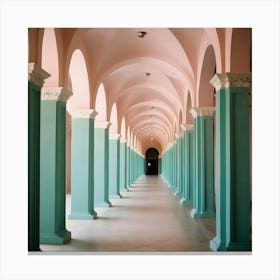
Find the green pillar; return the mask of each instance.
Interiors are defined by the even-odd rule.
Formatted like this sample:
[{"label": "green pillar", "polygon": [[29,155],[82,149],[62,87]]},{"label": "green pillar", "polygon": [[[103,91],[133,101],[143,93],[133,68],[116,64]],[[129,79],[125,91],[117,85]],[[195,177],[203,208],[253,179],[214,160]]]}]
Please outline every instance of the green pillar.
[{"label": "green pillar", "polygon": [[180,202],[182,204],[190,204],[192,203],[193,195],[193,125],[188,124],[184,126],[184,139],[183,137],[184,144],[183,142],[184,147],[185,147],[183,156],[184,160],[184,168],[183,175],[184,173],[183,192],[183,196]]},{"label": "green pillar", "polygon": [[96,218],[97,216],[94,210],[94,119],[97,113],[93,110],[87,109],[71,112],[72,116],[72,130],[71,153],[71,213],[68,218],[71,219],[79,219],[83,220],[87,219],[91,220]]},{"label": "green pillar", "polygon": [[111,205],[109,198],[108,169],[109,171],[109,138],[108,129],[111,123],[107,122],[102,123],[95,123],[94,140],[95,141],[94,148],[94,207],[110,207]]},{"label": "green pillar", "polygon": [[195,143],[195,172],[196,176],[195,185],[195,199],[193,202],[193,208],[190,215],[194,218],[210,218],[215,217],[214,206],[214,138],[213,115],[215,111],[215,108],[201,107],[199,108],[193,108],[191,111],[194,117]]},{"label": "green pillar", "polygon": [[28,251],[40,251],[40,118],[41,88],[43,85],[46,78],[50,77],[50,75],[33,63],[29,63],[28,68],[28,139]]},{"label": "green pillar", "polygon": [[40,178],[40,242],[47,244],[62,244],[70,240],[71,234],[65,228],[65,213],[66,191],[65,175],[66,171],[66,101],[73,94],[61,87],[56,87],[54,88],[42,88],[41,93],[41,144],[40,151],[41,155]]},{"label": "green pillar", "polygon": [[126,152],[127,150],[126,155],[126,188],[128,189],[130,186],[130,149],[128,145],[128,143],[126,143]]},{"label": "green pillar", "polygon": [[210,82],[216,87],[216,106],[217,110],[216,117],[216,218],[216,237],[210,241],[210,246],[213,251],[251,251],[251,228],[250,189],[250,156],[249,149],[250,145],[249,138],[249,89],[251,85],[251,73],[238,74],[232,73],[224,73],[222,74],[216,74]]},{"label": "green pillar", "polygon": [[177,155],[176,172],[176,186],[177,188],[175,194],[177,196],[182,196],[182,160],[181,162],[182,154],[182,139],[183,135],[181,134],[176,134],[177,140],[177,149],[176,151]]},{"label": "green pillar", "polygon": [[126,168],[127,170],[126,163],[127,157],[126,152],[127,154],[126,145],[126,140],[121,140],[120,145],[120,192],[124,192],[128,191],[126,181]]},{"label": "green pillar", "polygon": [[113,197],[112,198],[116,197],[120,198],[121,197],[120,192],[120,134],[116,134],[114,135],[110,135],[109,146],[109,197]]}]

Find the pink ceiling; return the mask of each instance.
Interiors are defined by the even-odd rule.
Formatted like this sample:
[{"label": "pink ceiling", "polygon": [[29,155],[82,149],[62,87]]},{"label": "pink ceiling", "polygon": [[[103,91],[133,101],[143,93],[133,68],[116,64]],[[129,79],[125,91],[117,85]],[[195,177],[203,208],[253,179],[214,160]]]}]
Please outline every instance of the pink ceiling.
[{"label": "pink ceiling", "polygon": [[[54,66],[52,81],[60,81],[65,88],[71,86],[75,97],[72,98],[71,107],[85,106],[96,109],[103,118],[113,123],[112,133],[122,133],[127,135],[122,135],[122,139],[127,139],[143,156],[147,148],[156,147],[161,154],[175,138],[175,133],[179,131],[182,123],[192,123],[191,116],[188,111],[191,106],[198,106],[204,104],[202,91],[209,91],[209,85],[201,86],[213,73],[213,67],[219,72],[230,64],[221,58],[230,59],[230,36],[233,31],[211,28],[69,28],[55,28],[56,40],[54,40],[50,29],[46,31],[47,36],[52,37],[52,41],[45,38],[43,43],[39,35],[42,31],[34,29],[29,30],[30,43],[29,58],[41,62],[40,49],[36,56],[36,40],[38,45],[37,49],[43,48],[45,54],[48,47],[53,54],[55,43],[59,55],[46,54],[42,61],[49,64],[50,72]],[[105,99],[106,105],[96,108],[98,91],[103,85],[105,90]],[[79,62],[73,54],[78,49],[83,58]],[[142,30],[148,33],[144,38],[138,38],[137,33]],[[81,73],[87,71],[87,79],[79,77]],[[111,116],[112,105],[116,106],[112,115]],[[240,37],[245,38],[247,34],[243,32]],[[125,128],[121,129],[121,124],[125,121]],[[211,52],[206,51],[211,45]],[[71,62],[74,56],[75,61]],[[149,73],[148,77],[144,73]]]}]

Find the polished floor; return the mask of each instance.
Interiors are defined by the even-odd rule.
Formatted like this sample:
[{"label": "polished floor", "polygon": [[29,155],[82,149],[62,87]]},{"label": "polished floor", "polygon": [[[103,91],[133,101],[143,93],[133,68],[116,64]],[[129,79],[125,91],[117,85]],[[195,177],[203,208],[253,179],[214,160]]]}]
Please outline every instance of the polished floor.
[{"label": "polished floor", "polygon": [[[215,236],[215,219],[193,219],[190,217],[191,205],[181,205],[179,202],[180,198],[174,195],[174,189],[169,189],[167,185],[160,176],[144,176],[140,178],[130,187],[129,192],[122,193],[123,198],[110,199],[113,206],[109,208],[99,208],[95,209],[98,215],[98,220],[70,220],[66,219],[66,228],[72,233],[72,239],[68,244],[62,245],[40,245],[42,252],[89,252],[93,253],[110,252],[195,252],[210,251],[209,244],[209,240]],[[70,210],[71,197],[67,194],[67,206],[66,213],[68,217]]]}]

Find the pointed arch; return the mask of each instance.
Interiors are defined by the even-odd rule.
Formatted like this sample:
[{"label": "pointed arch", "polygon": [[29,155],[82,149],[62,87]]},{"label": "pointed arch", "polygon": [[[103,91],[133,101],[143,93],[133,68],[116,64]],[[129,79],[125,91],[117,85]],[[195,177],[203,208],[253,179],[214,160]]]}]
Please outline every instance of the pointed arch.
[{"label": "pointed arch", "polygon": [[109,132],[111,134],[117,134],[118,132],[118,119],[117,108],[116,103],[114,103],[111,110],[110,119],[111,127],[110,125]]},{"label": "pointed arch", "polygon": [[105,89],[103,84],[102,82],[99,86],[96,97],[95,104],[95,109],[98,113],[96,119],[97,122],[105,122],[107,119],[107,109],[106,94]]},{"label": "pointed arch", "polygon": [[87,69],[84,57],[82,52],[78,48],[73,52],[72,56],[69,69],[69,73],[70,79],[67,81],[70,82],[71,80],[71,87],[73,92],[73,96],[69,100],[66,107],[70,110],[77,109],[90,109],[90,98],[89,83]]},{"label": "pointed arch", "polygon": [[59,86],[59,63],[58,50],[56,37],[54,28],[45,28],[44,30],[42,44],[41,64],[42,68],[52,75],[45,82],[45,87],[55,87]]},{"label": "pointed arch", "polygon": [[212,45],[209,45],[206,50],[204,55],[203,62],[201,70],[200,78],[199,82],[197,106],[200,107],[212,107],[214,104],[214,89],[210,82],[216,72],[216,62],[214,49]]}]

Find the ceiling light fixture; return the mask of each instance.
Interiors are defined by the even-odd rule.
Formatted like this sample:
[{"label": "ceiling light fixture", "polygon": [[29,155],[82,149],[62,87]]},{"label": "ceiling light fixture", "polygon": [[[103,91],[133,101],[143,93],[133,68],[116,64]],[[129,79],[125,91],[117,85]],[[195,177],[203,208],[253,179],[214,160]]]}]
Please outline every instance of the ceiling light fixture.
[{"label": "ceiling light fixture", "polygon": [[146,77],[148,77],[152,74],[148,72],[144,73],[145,78]]},{"label": "ceiling light fixture", "polygon": [[137,34],[138,37],[140,38],[144,38],[147,34],[147,32],[143,31],[139,31]]}]

